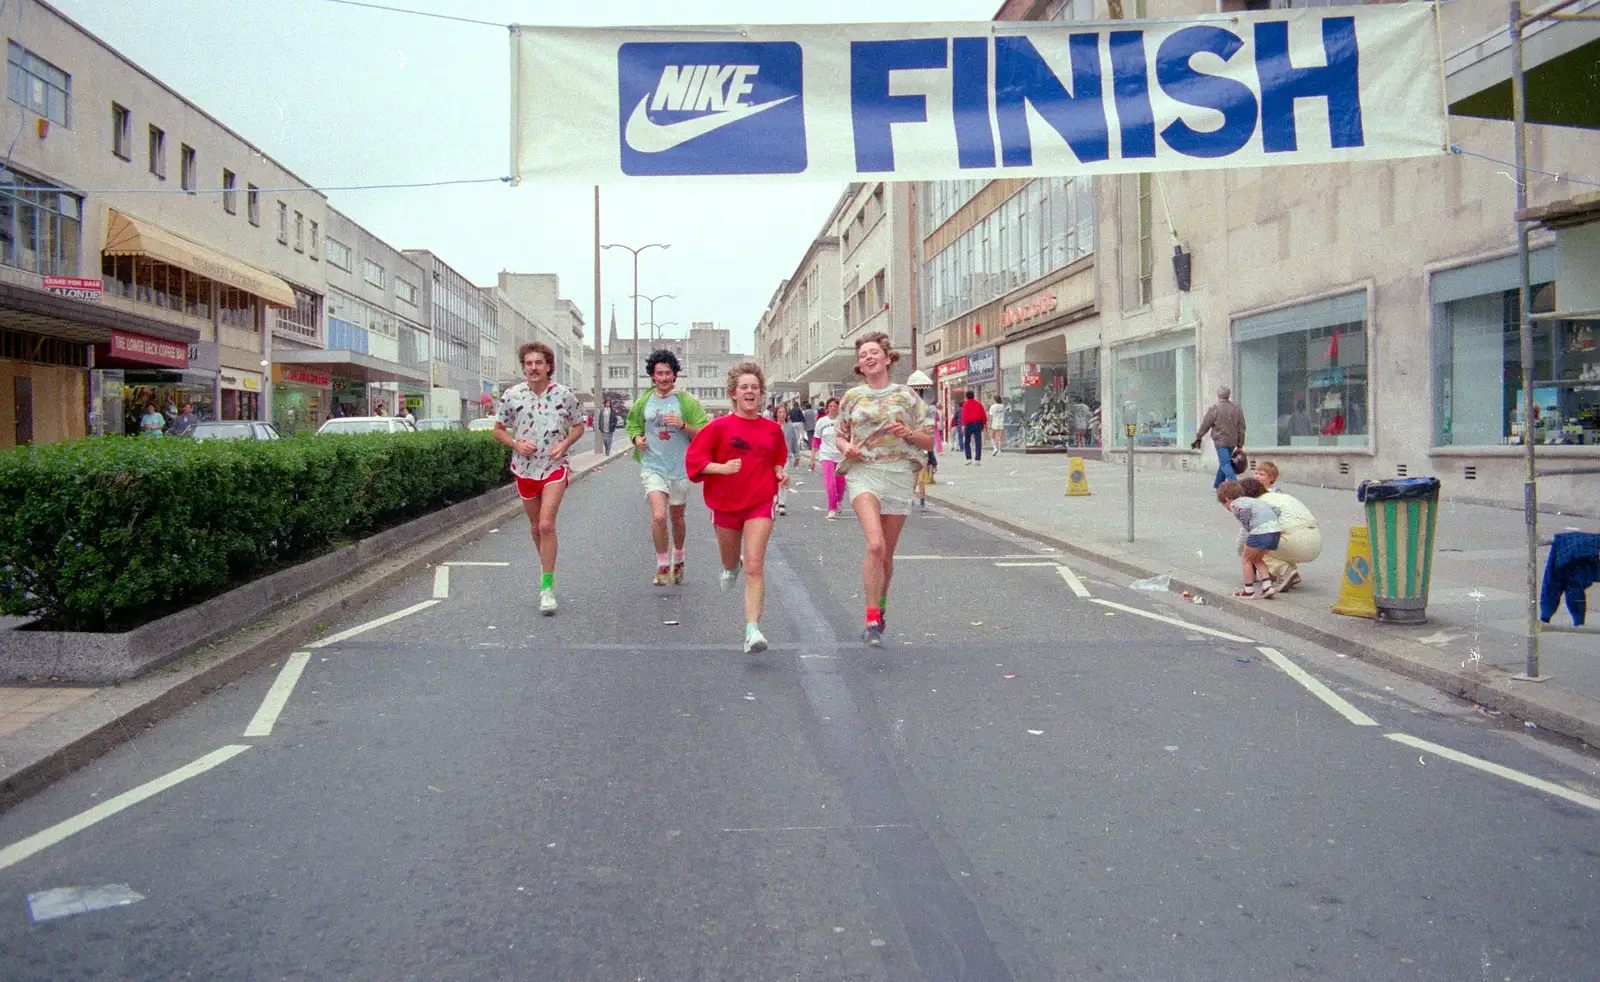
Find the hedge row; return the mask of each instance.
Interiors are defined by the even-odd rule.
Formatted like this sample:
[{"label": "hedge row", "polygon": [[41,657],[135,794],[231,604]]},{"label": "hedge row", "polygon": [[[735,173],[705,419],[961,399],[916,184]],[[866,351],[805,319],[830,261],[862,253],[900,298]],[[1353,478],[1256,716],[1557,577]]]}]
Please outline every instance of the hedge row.
[{"label": "hedge row", "polygon": [[415,517],[482,493],[507,481],[507,449],[483,433],[429,433],[307,437],[272,442],[163,440],[151,441],[114,437],[0,452],[0,609],[9,614],[40,616],[54,629],[122,630],[163,617],[252,579]]}]

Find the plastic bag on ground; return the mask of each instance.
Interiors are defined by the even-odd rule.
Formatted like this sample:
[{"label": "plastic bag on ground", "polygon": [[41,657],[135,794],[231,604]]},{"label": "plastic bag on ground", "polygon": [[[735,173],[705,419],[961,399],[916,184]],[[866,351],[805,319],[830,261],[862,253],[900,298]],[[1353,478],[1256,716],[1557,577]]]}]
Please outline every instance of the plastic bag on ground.
[{"label": "plastic bag on ground", "polygon": [[1144,579],[1137,580],[1130,584],[1130,588],[1137,590],[1152,592],[1164,592],[1170,589],[1171,574],[1162,574]]}]

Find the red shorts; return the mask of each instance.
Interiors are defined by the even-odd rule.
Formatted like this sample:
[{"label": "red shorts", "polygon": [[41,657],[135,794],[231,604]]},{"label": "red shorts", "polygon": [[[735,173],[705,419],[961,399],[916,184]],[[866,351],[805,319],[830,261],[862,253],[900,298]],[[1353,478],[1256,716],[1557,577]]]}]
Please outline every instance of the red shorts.
[{"label": "red shorts", "polygon": [[741,531],[746,522],[755,519],[762,519],[771,520],[773,516],[773,503],[769,501],[744,510],[732,511],[713,511],[713,523],[715,527]]},{"label": "red shorts", "polygon": [[568,469],[564,466],[544,479],[530,479],[519,476],[515,477],[518,492],[522,499],[527,500],[540,497],[545,487],[554,482],[566,481],[569,476]]}]

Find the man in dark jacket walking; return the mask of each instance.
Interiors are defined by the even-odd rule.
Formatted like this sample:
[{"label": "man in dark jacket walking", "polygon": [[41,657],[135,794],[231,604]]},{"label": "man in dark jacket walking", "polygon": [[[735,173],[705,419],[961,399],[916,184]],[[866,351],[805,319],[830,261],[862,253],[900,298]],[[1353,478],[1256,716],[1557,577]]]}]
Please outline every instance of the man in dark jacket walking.
[{"label": "man in dark jacket walking", "polygon": [[1236,480],[1237,476],[1232,461],[1233,450],[1244,445],[1246,422],[1242,410],[1231,401],[1231,387],[1224,385],[1219,388],[1217,402],[1206,412],[1191,447],[1196,450],[1200,449],[1204,437],[1209,431],[1218,456],[1219,465],[1214,482],[1214,489],[1226,481]]}]

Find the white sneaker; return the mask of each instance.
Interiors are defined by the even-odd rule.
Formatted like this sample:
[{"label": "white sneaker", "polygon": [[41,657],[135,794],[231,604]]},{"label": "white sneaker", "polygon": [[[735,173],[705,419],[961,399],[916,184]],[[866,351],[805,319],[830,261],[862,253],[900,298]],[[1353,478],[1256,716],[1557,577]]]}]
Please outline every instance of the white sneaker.
[{"label": "white sneaker", "polygon": [[734,584],[742,571],[742,562],[732,570],[723,570],[720,576],[719,583],[720,591],[724,593],[728,592]]},{"label": "white sneaker", "polygon": [[749,623],[746,627],[743,653],[749,654],[765,652],[769,646],[767,640],[761,632],[757,624]]},{"label": "white sneaker", "polygon": [[827,512],[826,519],[832,521],[838,521],[838,514],[837,510]]},{"label": "white sneaker", "polygon": [[539,610],[542,615],[547,616],[552,616],[557,612],[558,604],[553,588],[542,589],[540,595]]}]

